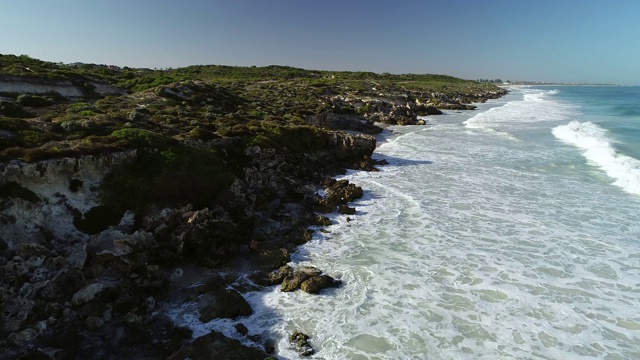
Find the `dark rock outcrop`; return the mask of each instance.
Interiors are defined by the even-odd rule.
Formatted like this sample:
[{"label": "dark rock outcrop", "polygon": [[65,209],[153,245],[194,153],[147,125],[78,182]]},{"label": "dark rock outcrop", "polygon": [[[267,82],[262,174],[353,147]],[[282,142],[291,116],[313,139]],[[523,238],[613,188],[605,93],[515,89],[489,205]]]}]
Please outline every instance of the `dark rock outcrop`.
[{"label": "dark rock outcrop", "polygon": [[326,288],[338,287],[343,283],[339,280],[337,280],[327,275],[323,275],[321,271],[311,266],[302,266],[289,271],[282,281],[281,287],[281,291],[285,292],[289,292],[301,289],[307,293],[316,294],[320,293],[320,291]]},{"label": "dark rock outcrop", "polygon": [[331,111],[327,111],[320,114],[307,116],[306,121],[308,124],[335,130],[348,130],[360,132],[368,134],[379,134],[383,129],[373,124],[373,122],[362,115],[348,114],[337,114]]},{"label": "dark rock outcrop", "polygon": [[186,359],[197,360],[209,360],[213,359],[220,360],[234,360],[238,359],[255,360],[264,360],[269,355],[260,349],[243,345],[237,340],[227,338],[222,334],[215,331],[196,339],[190,344],[185,346],[172,354],[166,359],[171,360],[182,360]]},{"label": "dark rock outcrop", "polygon": [[207,322],[217,318],[229,318],[234,319],[243,316],[250,316],[253,312],[250,306],[244,298],[237,291],[225,289],[220,291],[208,293],[201,296],[198,302],[198,307],[200,315],[200,321]]},{"label": "dark rock outcrop", "polygon": [[308,341],[311,338],[306,334],[300,331],[296,331],[289,336],[289,340],[296,350],[300,356],[307,357],[313,355],[315,351]]}]

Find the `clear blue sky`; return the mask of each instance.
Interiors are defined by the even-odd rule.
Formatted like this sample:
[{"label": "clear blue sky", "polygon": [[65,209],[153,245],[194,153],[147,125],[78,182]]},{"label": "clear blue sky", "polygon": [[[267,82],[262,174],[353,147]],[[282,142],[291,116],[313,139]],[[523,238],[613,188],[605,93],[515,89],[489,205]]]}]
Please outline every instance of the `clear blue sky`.
[{"label": "clear blue sky", "polygon": [[154,68],[176,67],[197,64],[255,65],[259,66],[275,64],[322,70],[356,70],[397,73],[429,73],[446,74],[469,79],[491,78],[545,81],[605,83],[640,85],[640,0],[634,0],[355,0],[172,0],[0,0],[0,54],[23,54],[49,61],[80,62]]}]

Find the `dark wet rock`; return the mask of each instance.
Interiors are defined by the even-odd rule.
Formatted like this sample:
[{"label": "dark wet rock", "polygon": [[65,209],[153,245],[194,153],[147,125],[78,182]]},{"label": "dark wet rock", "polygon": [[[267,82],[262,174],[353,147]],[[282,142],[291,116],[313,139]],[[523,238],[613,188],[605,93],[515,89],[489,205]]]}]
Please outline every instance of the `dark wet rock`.
[{"label": "dark wet rock", "polygon": [[23,346],[33,341],[38,337],[38,333],[33,329],[28,328],[22,331],[10,334],[7,340],[14,345],[19,346]]},{"label": "dark wet rock", "polygon": [[239,333],[244,336],[245,336],[248,334],[248,330],[245,325],[238,323],[240,324],[236,324],[234,327],[238,333]]},{"label": "dark wet rock", "polygon": [[247,316],[252,315],[253,311],[247,301],[237,291],[225,289],[221,291],[201,295],[198,304],[198,310],[200,314],[200,321],[207,322],[217,318],[229,318],[234,319],[241,316]]},{"label": "dark wet rock", "polygon": [[76,290],[77,286],[82,283],[82,275],[79,271],[70,269],[64,269],[64,270],[57,272],[48,284],[40,291],[39,296],[46,300],[59,300],[63,301],[67,299],[71,299]]},{"label": "dark wet rock", "polygon": [[329,226],[332,224],[331,220],[327,217],[323,215],[317,215],[314,219],[313,223],[314,225],[325,226]]},{"label": "dark wet rock", "polygon": [[212,266],[220,264],[225,257],[234,254],[238,252],[243,241],[242,233],[237,224],[230,219],[219,218],[213,211],[206,209],[186,214],[189,215],[183,223],[172,234],[172,247],[180,254],[187,258],[191,259],[204,266]]},{"label": "dark wet rock", "polygon": [[340,286],[342,282],[331,277],[327,275],[317,275],[311,277],[304,281],[300,285],[300,289],[308,293],[315,294],[320,293],[323,289],[328,288],[332,288]]},{"label": "dark wet rock", "polygon": [[[277,350],[277,344],[274,340],[270,339],[269,339],[264,342],[264,348],[266,353],[268,354],[272,354],[276,352]],[[270,357],[265,359],[266,360],[273,359],[277,360],[276,358]]]},{"label": "dark wet rock", "polygon": [[236,360],[240,359],[247,360],[263,360],[268,356],[265,352],[259,349],[243,345],[239,341],[225,337],[222,333],[212,332],[194,340],[191,344],[185,346],[168,357],[168,360],[183,360],[188,358],[192,360],[209,360],[213,359],[220,360]]},{"label": "dark wet rock", "polygon": [[309,124],[332,129],[335,130],[349,130],[361,132],[369,134],[379,134],[383,129],[375,125],[364,116],[355,114],[339,114],[329,111],[327,111],[320,114],[307,116],[305,121]]},{"label": "dark wet rock", "polygon": [[81,305],[90,301],[96,298],[99,294],[108,289],[117,286],[112,282],[104,281],[90,284],[84,287],[78,291],[72,296],[71,303],[73,305]]},{"label": "dark wet rock", "polygon": [[257,272],[251,275],[250,278],[252,281],[258,285],[265,286],[269,286],[281,284],[285,278],[289,275],[292,270],[291,266],[285,265],[277,269],[267,273],[263,272]]},{"label": "dark wet rock", "polygon": [[55,253],[46,247],[40,244],[34,243],[21,243],[16,245],[15,250],[15,255],[19,256],[27,260],[35,255],[36,257],[43,256],[49,257],[55,255]]},{"label": "dark wet rock", "polygon": [[310,199],[310,205],[317,211],[327,213],[335,211],[339,205],[344,205],[355,200],[363,197],[364,193],[361,187],[351,183],[347,180],[335,180],[332,179],[323,181],[323,184],[326,188],[326,196],[323,198]]},{"label": "dark wet rock", "polygon": [[[48,354],[44,352],[40,351],[30,351],[17,358],[17,360],[53,360],[54,358]],[[2,359],[1,355],[0,359]]]},{"label": "dark wet rock", "polygon": [[344,205],[340,205],[338,208],[339,213],[349,215],[353,215],[356,213],[356,209],[353,207],[349,207],[348,205],[342,204]]},{"label": "dark wet rock", "polygon": [[104,231],[97,236],[91,239],[87,250],[90,255],[97,258],[102,258],[106,260],[131,254],[136,251],[142,251],[155,249],[158,245],[153,235],[149,232],[137,231],[132,234],[125,234],[118,230],[113,230]]},{"label": "dark wet rock", "polygon": [[207,271],[203,276],[202,281],[202,285],[196,287],[197,292],[199,295],[202,294],[219,291],[223,289],[227,286],[227,281],[218,273],[214,271]]},{"label": "dark wet rock", "polygon": [[95,330],[105,325],[105,320],[100,317],[94,316],[90,316],[86,318],[85,322],[85,326],[90,330]]},{"label": "dark wet rock", "polygon": [[256,267],[263,269],[270,270],[286,265],[290,260],[290,250],[280,241],[257,241],[255,240],[250,242],[250,251],[249,258]]},{"label": "dark wet rock", "polygon": [[289,336],[289,341],[294,347],[300,356],[307,357],[313,355],[315,351],[308,341],[311,338],[306,334],[300,331],[296,331]]}]

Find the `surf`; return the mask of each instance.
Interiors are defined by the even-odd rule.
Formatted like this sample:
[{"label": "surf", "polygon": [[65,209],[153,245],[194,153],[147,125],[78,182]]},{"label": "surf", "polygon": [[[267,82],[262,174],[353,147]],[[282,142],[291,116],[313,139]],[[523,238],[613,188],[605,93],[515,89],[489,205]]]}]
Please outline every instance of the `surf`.
[{"label": "surf", "polygon": [[614,180],[613,184],[632,194],[640,195],[640,160],[634,158],[620,153],[615,147],[612,140],[609,135],[609,131],[591,122],[585,122],[571,121],[569,124],[556,127],[552,130],[553,135],[560,140],[570,145],[574,146],[583,150],[582,154],[589,162],[605,171],[608,176]]}]

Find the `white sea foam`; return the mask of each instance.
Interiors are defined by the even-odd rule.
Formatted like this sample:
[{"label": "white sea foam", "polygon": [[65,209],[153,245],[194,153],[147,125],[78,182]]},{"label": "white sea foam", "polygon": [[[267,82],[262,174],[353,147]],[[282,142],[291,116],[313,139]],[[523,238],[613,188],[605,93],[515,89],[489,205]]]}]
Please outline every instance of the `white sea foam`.
[{"label": "white sea foam", "polygon": [[494,131],[499,135],[503,135],[507,134],[513,137],[509,131],[513,129],[519,129],[524,125],[528,125],[543,122],[565,120],[569,115],[575,111],[575,106],[555,101],[552,96],[559,92],[556,90],[547,91],[530,89],[521,89],[523,96],[522,100],[514,101],[509,102],[502,106],[493,108],[478,114],[464,122],[465,126],[469,129],[476,129],[490,131]]},{"label": "white sea foam", "polygon": [[612,143],[607,130],[591,122],[582,123],[577,121],[573,121],[566,125],[558,126],[551,131],[558,139],[584,150],[583,154],[588,160],[602,169],[606,172],[608,176],[614,179],[614,184],[633,194],[640,195],[640,160],[618,153]]}]

